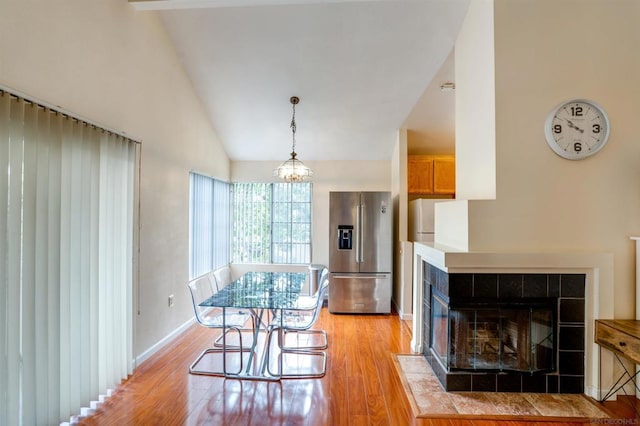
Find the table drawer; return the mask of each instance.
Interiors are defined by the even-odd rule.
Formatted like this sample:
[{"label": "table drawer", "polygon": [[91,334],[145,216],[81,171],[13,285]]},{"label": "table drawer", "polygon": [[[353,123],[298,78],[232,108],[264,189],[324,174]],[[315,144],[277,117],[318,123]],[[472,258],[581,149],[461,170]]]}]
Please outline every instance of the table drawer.
[{"label": "table drawer", "polygon": [[640,364],[640,338],[637,336],[630,335],[620,330],[596,320],[595,341],[596,343],[613,351],[633,361],[637,364]]}]

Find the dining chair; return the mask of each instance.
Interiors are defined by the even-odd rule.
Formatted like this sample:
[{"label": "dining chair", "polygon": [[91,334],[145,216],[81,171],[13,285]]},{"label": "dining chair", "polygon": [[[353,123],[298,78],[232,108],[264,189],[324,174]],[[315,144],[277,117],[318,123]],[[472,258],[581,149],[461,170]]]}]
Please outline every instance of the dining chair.
[{"label": "dining chair", "polygon": [[[308,296],[302,295],[299,296],[296,302],[296,309],[307,310],[313,310],[315,307],[318,300],[318,294],[321,289],[323,285],[328,286],[329,272],[327,268],[323,267],[319,274],[318,283],[318,287],[313,295]],[[320,300],[324,303],[324,295]],[[325,296],[327,294],[325,291]]]},{"label": "dining chair", "polygon": [[[242,314],[236,313],[230,314],[225,312],[221,308],[201,306],[202,303],[215,294],[214,284],[211,280],[207,273],[190,281],[188,285],[193,305],[195,316],[198,323],[205,327],[212,329],[222,329],[222,335],[215,341],[222,339],[222,347],[214,347],[205,349],[189,367],[189,372],[193,374],[225,376],[232,374],[239,374],[243,368],[243,352],[249,352],[251,349],[243,347],[242,332],[242,328],[249,318],[249,314]],[[222,354],[223,370],[219,371],[196,369],[196,365],[208,354]],[[237,373],[229,373],[226,367],[227,359],[226,355],[230,353],[235,353],[239,354],[239,368]],[[227,335],[231,331],[237,333],[239,345],[232,346],[228,345],[225,346]]]},{"label": "dining chair", "polygon": [[[222,267],[214,270],[209,273],[209,277],[213,282],[217,291],[219,291],[228,285],[233,281],[230,267],[226,265]],[[237,308],[227,308],[226,310],[227,314],[234,315],[250,315],[252,323],[252,329],[255,328],[255,318],[247,309]],[[215,343],[216,347],[221,345],[220,340],[220,336]],[[244,329],[242,331],[251,331],[253,330]]]},{"label": "dining chair", "polygon": [[[270,361],[265,364],[269,374],[290,378],[308,378],[321,377],[326,374],[326,353],[321,350],[328,348],[328,339],[325,330],[312,330],[320,315],[325,295],[329,286],[328,273],[322,280],[316,294],[298,304],[295,308],[283,310],[276,312],[269,326],[266,348],[268,361],[272,350],[272,339],[275,334],[278,338],[279,358],[289,354],[304,357],[319,358],[321,367],[312,371],[300,371],[293,373],[287,373],[283,371],[285,367],[281,361],[279,365],[280,372],[272,373]],[[307,342],[313,336],[321,336],[320,343],[314,344],[301,344],[287,345],[287,336],[295,336],[298,343],[300,342],[299,336],[307,336]]]},{"label": "dining chair", "polygon": [[[320,350],[328,348],[328,338],[325,330],[312,329],[318,319],[322,309],[324,300],[324,296],[328,291],[329,284],[328,273],[321,279],[319,288],[313,296],[300,296],[296,302],[295,308],[280,311],[276,313],[271,323],[274,326],[282,325],[284,335],[280,347],[285,350],[308,349],[316,349]],[[286,345],[288,335],[298,336],[307,336],[308,340],[313,336],[320,336],[320,342],[313,344],[289,346]],[[298,342],[301,340],[296,338]]]},{"label": "dining chair", "polygon": [[215,269],[212,273],[216,283],[218,290],[220,290],[233,281],[230,267],[226,264],[225,266]]}]

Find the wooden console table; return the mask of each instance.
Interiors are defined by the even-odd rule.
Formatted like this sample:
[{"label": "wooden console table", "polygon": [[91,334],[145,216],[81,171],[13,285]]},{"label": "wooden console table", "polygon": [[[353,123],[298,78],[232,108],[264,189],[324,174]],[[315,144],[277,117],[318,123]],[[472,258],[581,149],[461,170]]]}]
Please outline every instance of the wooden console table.
[{"label": "wooden console table", "polygon": [[[640,371],[638,370],[631,374],[619,358],[622,357],[631,361],[636,364],[640,364],[640,320],[595,320],[595,343],[613,352],[616,358],[622,367],[624,372],[601,401],[605,401],[630,382],[634,384],[636,391],[640,392],[636,379]],[[621,383],[626,376],[628,378],[622,383]]]}]

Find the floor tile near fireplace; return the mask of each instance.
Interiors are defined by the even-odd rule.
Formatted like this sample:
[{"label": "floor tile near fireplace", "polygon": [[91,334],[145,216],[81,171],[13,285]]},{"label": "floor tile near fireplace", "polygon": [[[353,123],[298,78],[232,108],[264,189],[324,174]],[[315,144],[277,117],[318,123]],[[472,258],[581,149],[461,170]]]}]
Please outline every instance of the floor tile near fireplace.
[{"label": "floor tile near fireplace", "polygon": [[[433,375],[434,371],[423,359],[414,355],[395,355],[395,362],[404,387],[416,416],[432,418],[441,416],[451,419],[456,417],[479,416],[490,418],[507,415],[514,424],[517,416],[526,416],[528,420],[555,422],[559,421],[568,422],[561,417],[577,421],[603,424],[613,421],[608,414],[599,408],[583,395],[552,395],[530,390],[515,393],[473,392],[445,392]],[[537,380],[542,376],[535,376]],[[523,384],[526,379],[523,375]]]}]

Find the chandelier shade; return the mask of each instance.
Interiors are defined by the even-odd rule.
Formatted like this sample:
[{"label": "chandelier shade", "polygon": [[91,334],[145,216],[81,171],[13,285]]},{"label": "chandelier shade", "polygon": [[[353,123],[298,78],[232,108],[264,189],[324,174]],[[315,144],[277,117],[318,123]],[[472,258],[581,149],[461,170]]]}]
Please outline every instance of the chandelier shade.
[{"label": "chandelier shade", "polygon": [[291,157],[274,170],[274,175],[289,182],[301,182],[310,178],[313,174],[312,170],[301,161],[296,158],[296,153],[292,151]]},{"label": "chandelier shade", "polygon": [[288,182],[302,182],[311,178],[313,174],[312,170],[308,167],[300,160],[297,159],[297,154],[295,150],[296,139],[295,138],[296,131],[295,112],[295,105],[299,103],[299,98],[294,96],[289,99],[292,105],[292,118],[290,126],[292,133],[292,151],[290,154],[290,158],[284,162],[277,168],[273,170],[273,175],[278,177]]}]

